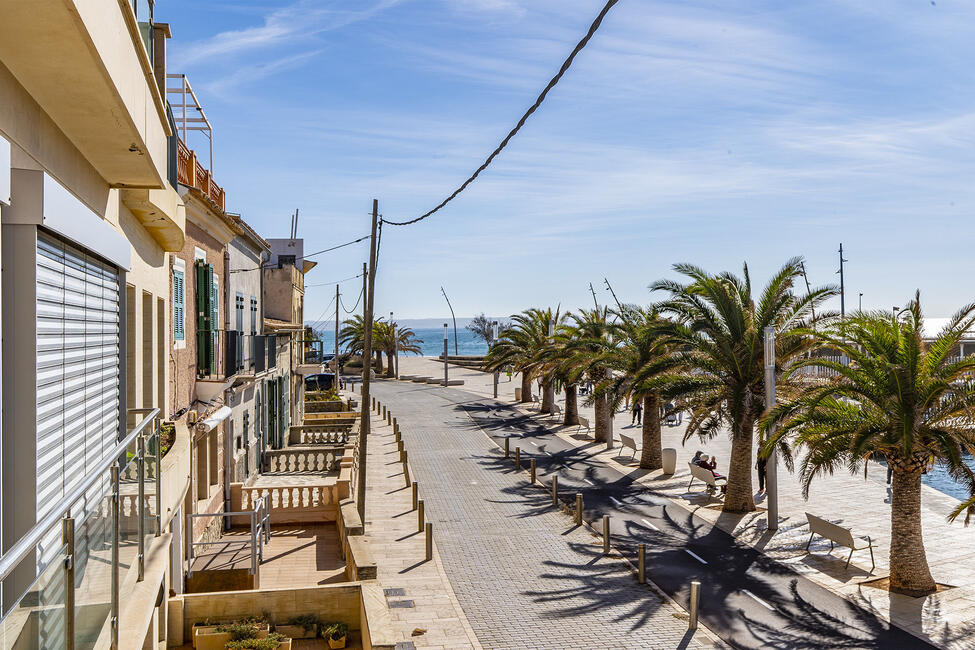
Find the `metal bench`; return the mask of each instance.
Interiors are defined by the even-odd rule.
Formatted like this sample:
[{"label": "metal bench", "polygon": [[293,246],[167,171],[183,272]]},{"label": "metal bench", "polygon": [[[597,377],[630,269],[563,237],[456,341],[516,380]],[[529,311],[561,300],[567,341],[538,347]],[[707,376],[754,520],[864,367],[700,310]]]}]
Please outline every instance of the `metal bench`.
[{"label": "metal bench", "polygon": [[819,535],[829,540],[831,545],[830,552],[834,549],[835,544],[850,548],[850,553],[846,562],[846,568],[848,568],[854,551],[869,549],[871,558],[871,573],[875,570],[875,565],[872,541],[869,536],[860,536],[859,539],[866,540],[866,545],[857,546],[856,541],[850,529],[838,525],[806,512],[805,514],[810,528],[811,534],[805,550],[810,553],[809,547],[815,535]]},{"label": "metal bench", "polygon": [[631,437],[624,434],[618,434],[623,448],[629,448],[632,450],[631,459],[635,458],[635,454],[637,450],[635,439]]},{"label": "metal bench", "polygon": [[557,404],[553,404],[552,408],[551,417],[556,419],[561,418],[562,414],[562,408]]},{"label": "metal bench", "polygon": [[705,468],[699,466],[690,461],[688,463],[690,471],[691,477],[688,487],[688,492],[695,479],[699,480],[705,483],[707,492],[709,497],[715,494],[720,487],[724,487],[727,483],[727,479],[722,477],[715,477],[711,471]]},{"label": "metal bench", "polygon": [[540,404],[541,404],[539,399],[538,396],[533,394],[531,397],[533,406],[534,406],[540,410]]},{"label": "metal bench", "polygon": [[586,429],[587,433],[591,433],[591,427],[589,422],[587,418],[580,415],[578,418],[578,430],[576,431],[581,431],[583,427]]}]

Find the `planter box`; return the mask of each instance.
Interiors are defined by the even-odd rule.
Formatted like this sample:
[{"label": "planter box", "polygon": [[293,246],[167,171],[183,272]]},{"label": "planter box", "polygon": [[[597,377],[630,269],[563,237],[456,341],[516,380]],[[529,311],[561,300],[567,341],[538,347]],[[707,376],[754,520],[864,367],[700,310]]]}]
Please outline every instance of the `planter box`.
[{"label": "planter box", "polygon": [[275,626],[275,631],[283,636],[295,639],[312,639],[317,637],[318,631],[318,625],[313,626],[311,629],[306,629],[299,625],[280,624]]},{"label": "planter box", "polygon": [[327,641],[330,649],[340,649],[346,647],[346,641],[347,637],[344,636],[337,640],[329,639]]},{"label": "planter box", "polygon": [[[227,643],[231,641],[231,634],[228,632],[216,632],[218,626],[197,626],[193,628],[193,647],[199,650],[224,650]],[[264,638],[268,636],[269,632],[269,626],[265,624],[262,628],[258,630],[257,637]]]}]

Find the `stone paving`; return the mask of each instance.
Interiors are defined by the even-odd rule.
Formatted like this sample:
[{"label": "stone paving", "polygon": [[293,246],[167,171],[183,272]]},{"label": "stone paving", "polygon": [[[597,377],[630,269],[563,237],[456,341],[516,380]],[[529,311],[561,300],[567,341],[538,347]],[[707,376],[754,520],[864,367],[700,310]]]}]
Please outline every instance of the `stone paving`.
[{"label": "stone paving", "polygon": [[[479,641],[487,648],[526,650],[532,648],[713,648],[717,639],[701,627],[695,635],[688,634],[685,613],[648,586],[638,584],[628,565],[621,558],[601,555],[601,540],[584,528],[574,527],[569,517],[552,509],[549,492],[528,486],[526,473],[516,475],[510,463],[455,402],[466,398],[464,392],[390,382],[376,382],[374,393],[398,418],[415,477],[426,506],[444,568]],[[391,475],[399,468],[382,466]],[[415,524],[415,516],[404,516]]]},{"label": "stone paving", "polygon": [[[668,479],[659,471],[646,473],[618,449],[592,454],[596,457],[630,469],[630,476],[649,488],[693,509],[695,514],[804,574],[808,578],[844,596],[897,625],[944,648],[975,648],[975,527],[966,527],[960,522],[948,523],[945,518],[959,501],[928,486],[922,486],[922,506],[927,556],[935,580],[954,587],[922,599],[908,598],[862,584],[887,575],[890,527],[889,497],[885,485],[885,468],[872,462],[866,479],[843,472],[816,479],[807,500],[803,498],[797,477],[779,464],[779,531],[769,532],[763,503],[759,502],[760,511],[743,516],[732,516],[722,513],[718,501],[707,502],[695,488],[687,489],[689,477],[686,462],[698,448],[717,457],[720,472],[730,456],[730,440],[724,435],[704,443],[694,439],[683,444],[684,427],[663,428],[663,446],[678,449],[678,472]],[[804,550],[809,534],[804,512],[812,513],[852,528],[855,535],[869,535],[875,544],[876,569],[870,574],[870,556],[867,551],[855,552],[849,570],[844,567],[848,551],[838,548],[830,555],[828,542],[816,538],[808,555]],[[451,378],[464,379],[464,390],[491,397],[493,391],[491,374],[451,367]],[[403,357],[400,371],[405,374],[427,372],[442,365],[431,359]],[[620,413],[614,418],[615,432],[629,435],[640,441],[640,427],[630,425],[630,413]],[[498,399],[512,403],[514,388],[520,386],[517,374],[510,383],[502,374]],[[561,438],[579,446],[586,443],[575,427],[559,428]],[[580,406],[580,413],[593,418],[592,407]],[[546,416],[539,416],[548,427],[557,424]]]}]

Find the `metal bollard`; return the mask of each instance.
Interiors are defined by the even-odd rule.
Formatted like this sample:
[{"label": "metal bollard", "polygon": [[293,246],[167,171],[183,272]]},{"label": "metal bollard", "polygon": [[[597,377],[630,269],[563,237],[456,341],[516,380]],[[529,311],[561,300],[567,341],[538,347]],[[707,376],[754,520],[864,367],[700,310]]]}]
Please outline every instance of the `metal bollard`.
[{"label": "metal bollard", "polygon": [[698,626],[698,619],[700,599],[700,581],[692,581],[690,591],[689,613],[688,630],[696,630]]},{"label": "metal bollard", "polygon": [[418,506],[418,482],[413,482],[412,487],[412,504],[413,510],[417,510]]},{"label": "metal bollard", "polygon": [[530,461],[530,484],[534,484],[536,480],[536,461],[533,457]]},{"label": "metal bollard", "polygon": [[646,580],[645,576],[646,570],[646,560],[645,556],[646,550],[646,546],[643,542],[638,545],[638,582],[641,584],[645,584]]},{"label": "metal bollard", "polygon": [[555,474],[552,479],[552,495],[553,507],[558,507],[558,478]]},{"label": "metal bollard", "polygon": [[610,552],[610,517],[607,515],[603,515],[603,554],[607,556]]},{"label": "metal bollard", "polygon": [[576,525],[582,525],[583,501],[583,495],[580,493],[576,493],[576,502],[575,521]]},{"label": "metal bollard", "polygon": [[426,560],[430,562],[433,558],[433,544],[432,535],[433,533],[432,528],[433,528],[432,523],[426,523],[425,527],[426,537],[425,541],[426,547]]},{"label": "metal bollard", "polygon": [[418,531],[421,532],[424,530],[425,517],[424,514],[424,501],[420,499],[417,504],[417,519]]},{"label": "metal bollard", "polygon": [[506,437],[504,441],[504,457],[509,459],[510,455],[510,438]]},{"label": "metal bollard", "polygon": [[520,447],[516,447],[515,450],[515,462],[517,471],[520,471],[521,467],[520,460]]}]

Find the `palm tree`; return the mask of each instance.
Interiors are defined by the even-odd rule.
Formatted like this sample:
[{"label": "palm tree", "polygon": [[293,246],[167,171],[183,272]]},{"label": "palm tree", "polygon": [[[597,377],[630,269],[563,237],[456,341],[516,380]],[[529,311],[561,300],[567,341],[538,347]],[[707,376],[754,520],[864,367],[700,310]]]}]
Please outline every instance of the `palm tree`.
[{"label": "palm tree", "polygon": [[921,475],[936,461],[941,462],[952,476],[966,483],[975,495],[975,473],[964,463],[962,453],[975,453],[975,437],[971,415],[975,400],[975,387],[968,378],[975,369],[975,357],[953,358],[960,342],[975,323],[975,304],[959,310],[934,341],[927,345],[922,342],[923,319],[918,292],[898,318],[886,312],[858,313],[818,335],[824,343],[849,358],[849,365],[818,357],[794,362],[790,372],[809,365],[830,368],[838,377],[829,384],[808,388],[793,399],[774,408],[762,422],[767,430],[779,425],[764,446],[768,452],[778,444],[790,469],[793,461],[787,442],[806,451],[801,463],[800,475],[805,496],[814,477],[845,467],[856,474],[872,455],[882,457],[892,470],[891,501],[890,591],[919,597],[937,589],[927,564],[922,534],[921,509]]},{"label": "palm tree", "polygon": [[383,324],[387,327],[387,331],[383,341],[384,345],[383,349],[387,356],[388,362],[386,372],[386,377],[393,377],[395,374],[394,358],[399,352],[420,354],[421,350],[420,345],[424,342],[416,338],[414,331],[410,328],[406,327],[401,327],[394,321]]},{"label": "palm tree", "polygon": [[616,372],[613,380],[604,385],[603,390],[615,396],[612,407],[617,408],[626,395],[631,395],[633,400],[642,400],[643,412],[640,468],[653,470],[662,468],[661,420],[660,415],[661,398],[659,377],[674,366],[671,342],[662,328],[663,322],[655,308],[644,309],[631,305],[624,305],[615,312],[619,319],[610,327],[618,344],[610,349],[604,358],[608,366]]},{"label": "palm tree", "polygon": [[566,314],[560,318],[550,342],[536,356],[542,367],[558,382],[562,383],[565,393],[565,408],[563,414],[563,425],[570,426],[579,424],[578,405],[578,382],[582,373],[573,366],[573,352],[569,345],[572,339],[572,330],[564,323],[571,314]]},{"label": "palm tree", "polygon": [[[364,348],[364,335],[365,329],[364,320],[361,315],[356,315],[351,319],[344,321],[339,334],[339,343],[345,346],[347,353],[353,355],[357,354],[361,355]],[[383,369],[382,358],[382,353],[388,337],[388,324],[381,319],[373,321],[373,347],[376,357],[374,364],[379,374]]]},{"label": "palm tree", "polygon": [[[606,382],[610,369],[606,361],[606,356],[613,346],[611,339],[611,330],[607,317],[609,311],[605,308],[595,308],[568,315],[571,323],[566,327],[566,351],[568,355],[567,363],[574,369],[574,377],[578,379],[585,378],[597,385]],[[594,406],[595,414],[595,424],[594,439],[598,442],[607,442],[611,434],[611,417],[612,413],[607,391],[597,390],[586,400]]]},{"label": "palm tree", "polygon": [[531,402],[531,381],[538,371],[537,353],[548,344],[548,322],[552,315],[551,310],[543,310],[532,308],[512,316],[512,325],[500,333],[498,339],[490,348],[483,365],[488,372],[499,371],[508,366],[512,366],[515,370],[521,373],[521,402],[526,403]]},{"label": "palm tree", "polygon": [[685,284],[673,281],[657,281],[650,289],[670,292],[670,298],[659,306],[661,313],[671,315],[674,321],[661,327],[671,337],[676,347],[675,359],[683,368],[683,372],[671,372],[666,378],[665,395],[678,399],[682,408],[691,411],[684,441],[698,434],[704,440],[716,436],[725,425],[730,428],[732,443],[728,469],[728,481],[723,511],[739,513],[755,510],[751,476],[753,439],[756,420],[765,412],[763,341],[765,327],[775,327],[775,353],[777,368],[782,368],[814,346],[814,340],[805,334],[806,319],[821,302],[837,292],[831,287],[819,288],[799,297],[793,293],[794,282],[801,276],[802,258],[792,258],[772,278],[754,302],[747,264],[741,278],[729,273],[711,274],[696,266],[685,264],[674,265],[674,269],[691,280]]}]

